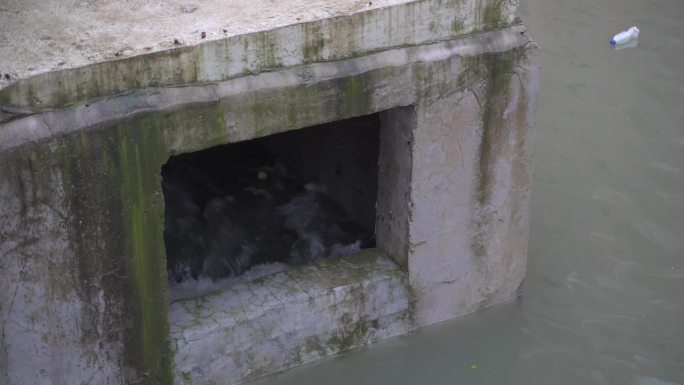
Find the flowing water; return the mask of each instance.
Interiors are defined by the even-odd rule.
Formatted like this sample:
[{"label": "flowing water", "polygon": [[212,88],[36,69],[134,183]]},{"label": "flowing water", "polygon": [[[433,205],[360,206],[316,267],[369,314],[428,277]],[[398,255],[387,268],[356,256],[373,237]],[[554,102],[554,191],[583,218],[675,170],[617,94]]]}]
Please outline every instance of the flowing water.
[{"label": "flowing water", "polygon": [[[684,385],[684,23],[684,1],[674,0],[523,0],[520,11],[534,39],[540,43],[542,69],[540,104],[535,135],[530,248],[527,287],[523,298],[464,318],[431,327],[259,381],[259,385],[322,384],[450,384],[589,384]],[[614,51],[608,44],[613,35],[636,24],[642,31],[637,47]]]}]

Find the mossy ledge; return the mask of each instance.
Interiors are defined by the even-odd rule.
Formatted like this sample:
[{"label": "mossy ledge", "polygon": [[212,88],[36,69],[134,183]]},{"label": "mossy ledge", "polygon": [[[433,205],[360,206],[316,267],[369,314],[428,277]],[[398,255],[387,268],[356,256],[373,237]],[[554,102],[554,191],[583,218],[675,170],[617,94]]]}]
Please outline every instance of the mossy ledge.
[{"label": "mossy ledge", "polygon": [[217,82],[248,75],[311,63],[345,59],[403,47],[415,46],[453,39],[472,34],[499,30],[514,24],[517,5],[511,6],[509,0],[492,0],[477,2],[478,9],[472,12],[473,3],[461,0],[419,0],[412,2],[361,12],[346,16],[330,18],[210,41],[194,46],[181,47],[119,59],[100,62],[80,67],[63,69],[16,80],[0,90],[0,105],[12,110],[41,111],[72,105],[84,101],[106,97],[137,89]]}]

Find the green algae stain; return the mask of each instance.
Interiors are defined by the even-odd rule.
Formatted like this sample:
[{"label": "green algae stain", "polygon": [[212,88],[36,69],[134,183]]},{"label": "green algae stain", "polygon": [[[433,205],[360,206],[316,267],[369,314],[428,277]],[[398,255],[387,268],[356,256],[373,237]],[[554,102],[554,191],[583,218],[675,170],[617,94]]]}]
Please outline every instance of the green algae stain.
[{"label": "green algae stain", "polygon": [[366,90],[365,79],[361,74],[356,76],[351,76],[345,79],[343,84],[339,86],[342,97],[340,108],[340,118],[348,118],[361,115],[370,110],[369,99]]},{"label": "green algae stain", "polygon": [[[121,366],[127,382],[151,385],[172,384],[171,366],[172,358],[168,341],[168,314],[166,292],[165,254],[162,235],[163,223],[163,203],[161,197],[160,170],[164,151],[154,126],[155,118],[129,120],[105,129],[95,128],[64,136],[54,141],[50,167],[58,169],[63,178],[65,214],[74,256],[65,261],[65,275],[73,274],[78,285],[71,288],[85,305],[97,303],[105,308],[97,312],[98,306],[83,306],[81,317],[84,321],[81,333],[83,343],[123,343]],[[88,325],[106,325],[101,331]]]},{"label": "green algae stain", "polygon": [[[76,317],[82,320],[80,339],[84,347],[99,344],[123,345],[120,365],[127,384],[168,385],[173,383],[173,358],[169,340],[166,264],[163,237],[163,197],[161,191],[161,166],[166,161],[169,143],[174,143],[182,152],[191,147],[204,147],[227,141],[224,119],[216,104],[175,111],[146,114],[101,127],[92,127],[65,135],[51,141],[22,147],[11,159],[24,169],[30,184],[20,199],[40,199],[63,219],[73,256],[66,257],[54,270],[61,278],[53,287],[54,295],[75,296],[86,305]],[[63,190],[61,199],[55,187],[56,182]]]},{"label": "green algae stain", "polygon": [[322,344],[318,336],[310,336],[305,339],[304,347],[307,352],[314,352],[320,357],[327,356],[328,352]]},{"label": "green algae stain", "polygon": [[451,26],[452,36],[459,36],[465,33],[465,26],[462,20],[456,18],[452,21]]},{"label": "green algae stain", "polygon": [[267,71],[275,68],[282,67],[282,60],[278,48],[279,43],[274,33],[270,31],[264,32],[256,35],[256,43],[257,48],[256,52],[258,60],[255,72],[258,73],[262,71]]},{"label": "green algae stain", "polygon": [[497,30],[506,27],[507,23],[504,17],[502,16],[503,4],[505,0],[496,0],[493,2],[489,2],[485,8],[483,13],[483,17],[482,21],[484,30]]},{"label": "green algae stain", "polygon": [[304,38],[303,51],[305,63],[314,62],[320,60],[326,44],[326,41],[320,24],[303,23],[302,26]]},{"label": "green algae stain", "polygon": [[120,194],[123,202],[122,215],[125,249],[127,258],[126,267],[129,283],[129,306],[136,326],[134,333],[139,338],[126,341],[129,345],[128,352],[138,357],[142,362],[136,366],[144,368],[146,384],[172,384],[171,357],[168,341],[168,331],[166,291],[165,252],[162,233],[163,225],[163,208],[160,169],[165,157],[159,133],[160,128],[154,114],[118,127],[119,161],[117,165],[120,171]]},{"label": "green algae stain", "polygon": [[359,346],[367,342],[369,335],[371,324],[368,320],[362,318],[356,322],[352,322],[350,317],[344,314],[340,320],[340,325],[342,325],[342,329],[328,340],[327,344],[333,352],[339,352],[347,350],[351,348]]},{"label": "green algae stain", "polygon": [[[124,343],[127,362],[138,370],[138,376],[146,385],[165,385],[173,383],[173,355],[168,338],[169,334],[166,263],[165,247],[163,237],[164,211],[164,201],[161,189],[161,168],[169,156],[168,142],[177,141],[182,134],[182,151],[186,146],[202,148],[225,143],[228,137],[225,127],[223,114],[213,104],[186,110],[146,114],[123,122],[110,130],[116,133],[111,143],[115,149],[109,171],[112,175],[112,187],[118,188],[122,207],[121,212],[123,252],[126,259],[126,275],[127,305],[134,327],[128,331]],[[200,302],[198,309],[203,308]]]}]

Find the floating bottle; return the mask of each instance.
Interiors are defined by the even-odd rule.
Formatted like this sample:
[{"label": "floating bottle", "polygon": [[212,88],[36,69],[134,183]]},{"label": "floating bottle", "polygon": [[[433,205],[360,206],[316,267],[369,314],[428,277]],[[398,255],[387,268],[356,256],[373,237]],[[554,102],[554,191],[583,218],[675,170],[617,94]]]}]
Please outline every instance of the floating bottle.
[{"label": "floating bottle", "polygon": [[632,27],[627,30],[621,32],[614,36],[610,42],[611,46],[615,46],[627,43],[632,40],[638,38],[640,31],[637,27]]}]

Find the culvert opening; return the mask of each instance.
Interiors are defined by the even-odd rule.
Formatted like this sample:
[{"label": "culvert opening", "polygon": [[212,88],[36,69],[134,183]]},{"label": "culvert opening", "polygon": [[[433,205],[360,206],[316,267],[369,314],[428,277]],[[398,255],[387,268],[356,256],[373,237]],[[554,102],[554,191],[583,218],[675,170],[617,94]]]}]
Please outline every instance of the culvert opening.
[{"label": "culvert opening", "polygon": [[393,335],[406,333],[411,327],[407,265],[410,182],[415,115],[412,107],[398,107],[379,113],[172,157],[162,169],[166,213],[165,238],[169,271],[169,335],[174,353],[175,383],[239,383]]},{"label": "culvert opening", "polygon": [[169,294],[171,302],[203,295],[229,285],[235,277],[256,278],[328,257],[347,256],[375,246],[375,209],[378,185],[378,163],[380,120],[379,113],[367,116],[340,121],[174,156],[162,168],[162,184],[166,210],[164,231],[169,279]]}]

